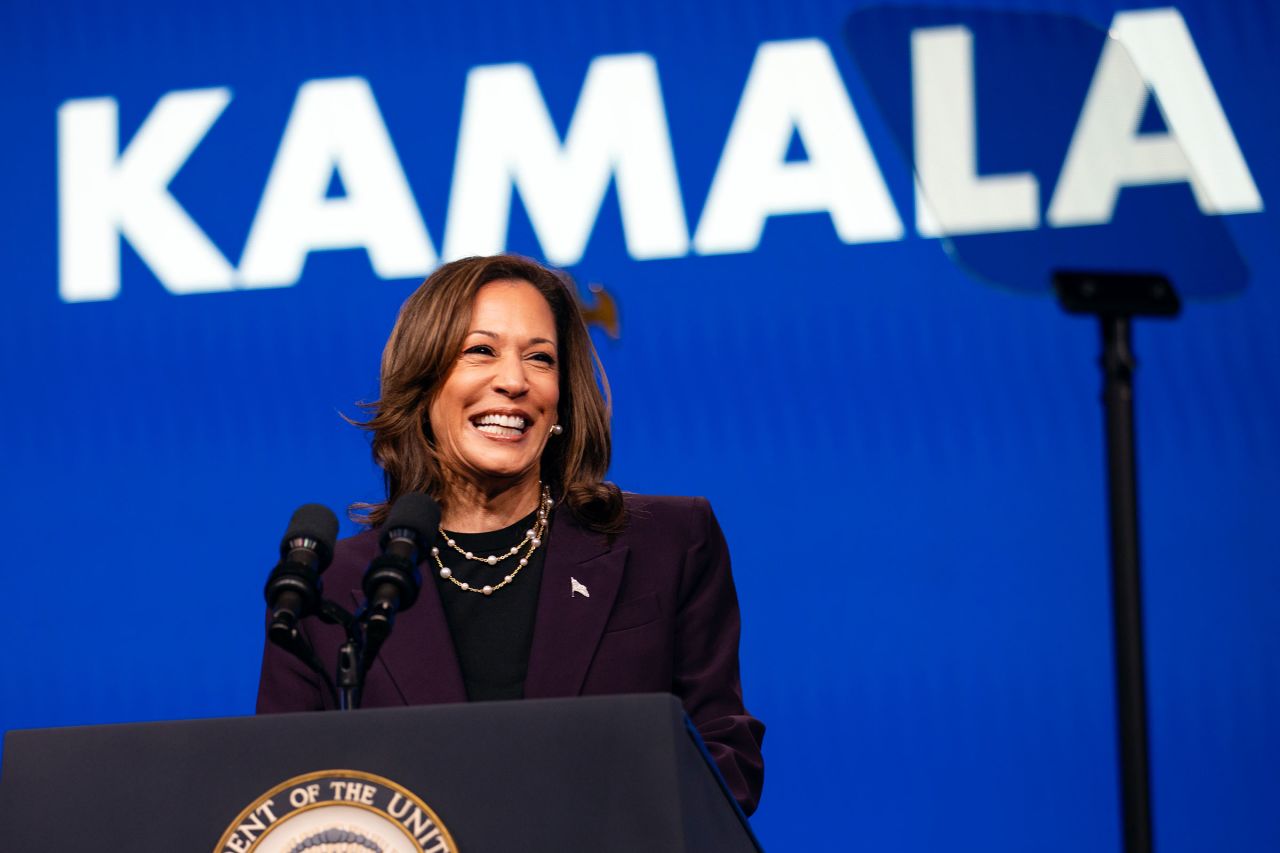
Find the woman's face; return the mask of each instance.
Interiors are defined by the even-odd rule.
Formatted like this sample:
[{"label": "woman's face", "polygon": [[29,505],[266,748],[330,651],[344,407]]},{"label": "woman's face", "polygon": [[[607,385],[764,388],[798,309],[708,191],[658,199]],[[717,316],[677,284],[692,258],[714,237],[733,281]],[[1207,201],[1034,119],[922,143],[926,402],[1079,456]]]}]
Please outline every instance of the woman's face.
[{"label": "woman's face", "polygon": [[481,286],[472,305],[470,325],[457,360],[430,404],[429,421],[445,469],[487,488],[540,478],[539,460],[551,427],[556,423],[560,378],[555,319],[549,304],[534,286],[523,280],[500,280]]}]

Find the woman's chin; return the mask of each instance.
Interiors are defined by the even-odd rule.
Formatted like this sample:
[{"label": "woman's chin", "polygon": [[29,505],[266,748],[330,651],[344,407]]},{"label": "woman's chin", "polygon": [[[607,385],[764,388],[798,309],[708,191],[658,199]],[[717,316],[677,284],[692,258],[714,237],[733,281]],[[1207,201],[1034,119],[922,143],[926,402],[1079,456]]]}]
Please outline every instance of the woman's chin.
[{"label": "woman's chin", "polygon": [[532,459],[527,458],[527,454],[503,453],[488,452],[490,453],[478,454],[467,460],[468,465],[480,478],[501,483],[509,483],[523,479],[525,475],[537,476],[538,463],[536,458]]}]

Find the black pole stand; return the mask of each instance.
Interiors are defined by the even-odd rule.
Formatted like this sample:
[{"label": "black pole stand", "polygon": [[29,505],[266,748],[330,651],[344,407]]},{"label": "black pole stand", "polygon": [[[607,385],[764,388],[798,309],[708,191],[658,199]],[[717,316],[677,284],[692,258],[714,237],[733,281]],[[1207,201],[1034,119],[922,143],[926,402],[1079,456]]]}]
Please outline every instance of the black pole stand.
[{"label": "black pole stand", "polygon": [[1173,317],[1181,309],[1177,294],[1165,276],[1153,275],[1056,271],[1053,278],[1060,305],[1069,313],[1095,315],[1099,320],[1102,343],[1100,362],[1102,368],[1109,506],[1113,625],[1124,849],[1127,853],[1152,853],[1152,833],[1145,679],[1136,467],[1133,374],[1136,364],[1131,343],[1131,320],[1138,316]]},{"label": "black pole stand", "polygon": [[326,623],[343,626],[347,639],[339,650],[336,672],[338,707],[344,711],[357,709],[360,705],[363,681],[365,671],[363,649],[363,620],[358,613],[353,615],[335,603],[326,600],[321,605],[320,618]]}]

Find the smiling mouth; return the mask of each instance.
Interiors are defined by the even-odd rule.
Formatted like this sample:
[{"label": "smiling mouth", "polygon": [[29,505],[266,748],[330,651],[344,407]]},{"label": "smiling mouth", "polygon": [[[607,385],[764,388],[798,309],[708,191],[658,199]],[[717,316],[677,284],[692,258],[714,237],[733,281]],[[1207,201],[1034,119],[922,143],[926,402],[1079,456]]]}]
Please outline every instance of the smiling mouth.
[{"label": "smiling mouth", "polygon": [[523,435],[529,424],[528,420],[524,416],[493,413],[489,413],[474,418],[470,421],[477,430],[489,436],[505,438],[515,438]]}]

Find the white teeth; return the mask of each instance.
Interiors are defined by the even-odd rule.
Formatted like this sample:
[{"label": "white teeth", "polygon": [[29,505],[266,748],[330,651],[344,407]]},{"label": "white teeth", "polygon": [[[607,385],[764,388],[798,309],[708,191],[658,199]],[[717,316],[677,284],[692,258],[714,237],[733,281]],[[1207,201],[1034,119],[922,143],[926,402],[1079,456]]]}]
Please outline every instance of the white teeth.
[{"label": "white teeth", "polygon": [[486,424],[482,423],[477,426],[478,430],[487,434],[496,436],[511,437],[519,436],[523,434],[522,430],[518,429],[501,426],[494,424]]},{"label": "white teeth", "polygon": [[523,431],[526,426],[526,421],[524,417],[516,415],[508,415],[496,414],[486,414],[474,420],[475,426],[480,427],[490,425],[504,428],[510,430]]}]

